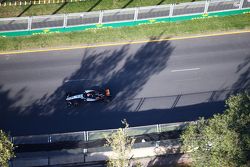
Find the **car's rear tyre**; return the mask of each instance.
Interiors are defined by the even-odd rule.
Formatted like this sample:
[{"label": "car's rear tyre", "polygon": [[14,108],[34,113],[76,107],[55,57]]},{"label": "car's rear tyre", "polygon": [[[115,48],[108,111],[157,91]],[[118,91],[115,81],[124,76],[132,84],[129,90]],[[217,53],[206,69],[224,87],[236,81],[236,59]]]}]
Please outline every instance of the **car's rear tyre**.
[{"label": "car's rear tyre", "polygon": [[68,107],[71,107],[72,106],[72,102],[69,101],[66,103]]},{"label": "car's rear tyre", "polygon": [[66,98],[72,96],[72,93],[66,93]]},{"label": "car's rear tyre", "polygon": [[75,107],[79,106],[79,103],[77,102],[73,102],[73,104]]}]

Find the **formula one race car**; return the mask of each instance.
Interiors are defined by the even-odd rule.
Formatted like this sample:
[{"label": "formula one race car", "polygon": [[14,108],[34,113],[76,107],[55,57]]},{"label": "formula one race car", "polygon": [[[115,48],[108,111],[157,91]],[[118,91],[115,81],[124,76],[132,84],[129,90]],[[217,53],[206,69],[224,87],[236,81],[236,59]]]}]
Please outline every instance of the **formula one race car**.
[{"label": "formula one race car", "polygon": [[95,102],[99,101],[104,102],[110,102],[111,100],[111,98],[110,89],[108,88],[104,89],[92,90],[85,90],[81,93],[67,93],[66,98],[66,102],[68,106],[77,106],[82,103],[91,102]]}]

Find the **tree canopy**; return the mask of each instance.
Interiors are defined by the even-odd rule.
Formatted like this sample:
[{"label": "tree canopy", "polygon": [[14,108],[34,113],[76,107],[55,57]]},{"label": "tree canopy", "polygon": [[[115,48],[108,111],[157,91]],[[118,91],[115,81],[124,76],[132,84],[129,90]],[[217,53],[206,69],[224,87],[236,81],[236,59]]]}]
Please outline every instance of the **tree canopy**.
[{"label": "tree canopy", "polygon": [[1,129],[0,131],[0,166],[6,167],[7,165],[8,167],[8,162],[13,156],[14,158],[14,153],[13,149],[14,149],[12,142],[9,139],[8,135],[4,132]]},{"label": "tree canopy", "polygon": [[209,119],[200,118],[199,120],[194,123],[191,123],[183,133],[181,139],[183,143],[182,150],[190,155],[193,161],[193,166],[203,166],[216,167],[221,166],[227,167],[242,166],[247,163],[247,157],[249,156],[250,146],[250,96],[248,92],[243,93],[233,96],[229,97],[226,101],[227,108],[223,114],[218,114]]},{"label": "tree canopy", "polygon": [[107,143],[107,145],[111,147],[113,152],[112,156],[110,157],[109,158],[108,166],[111,167],[128,167],[129,165],[130,153],[135,140],[134,139],[134,138],[129,137],[127,133],[127,129],[129,125],[127,124],[126,120],[122,121],[122,122],[125,126],[125,128],[124,129],[120,128],[115,132],[110,135],[111,136],[106,137]]}]

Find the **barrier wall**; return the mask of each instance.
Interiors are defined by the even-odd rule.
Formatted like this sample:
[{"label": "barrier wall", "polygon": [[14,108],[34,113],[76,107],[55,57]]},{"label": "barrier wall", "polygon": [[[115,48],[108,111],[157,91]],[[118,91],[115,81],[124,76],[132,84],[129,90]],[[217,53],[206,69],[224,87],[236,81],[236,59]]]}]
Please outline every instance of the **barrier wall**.
[{"label": "barrier wall", "polygon": [[232,0],[217,1],[206,1],[180,4],[176,5],[166,5],[127,9],[102,11],[98,12],[78,13],[66,14],[60,15],[40,16],[16,18],[10,18],[0,19],[0,36],[6,37],[35,35],[40,34],[58,33],[65,32],[81,31],[90,29],[109,28],[115,28],[127,26],[135,26],[145,24],[150,24],[164,22],[173,22],[189,20],[210,18],[213,17],[218,17],[250,13],[250,0],[242,0],[238,1]]}]

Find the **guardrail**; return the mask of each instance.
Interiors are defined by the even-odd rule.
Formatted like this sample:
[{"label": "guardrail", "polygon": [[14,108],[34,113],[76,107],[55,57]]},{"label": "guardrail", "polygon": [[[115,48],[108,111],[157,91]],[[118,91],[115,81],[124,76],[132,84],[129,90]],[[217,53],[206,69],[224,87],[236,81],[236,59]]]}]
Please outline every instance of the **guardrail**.
[{"label": "guardrail", "polygon": [[[80,141],[86,141],[84,142],[92,141],[100,139],[104,139],[105,137],[106,136],[118,130],[116,129],[109,129],[107,130],[83,131],[79,132],[62,133],[58,134],[37,135],[31,136],[22,136],[12,137],[11,140],[12,141],[14,145],[29,144],[40,144],[55,143],[59,142]],[[129,136],[134,136],[145,135],[155,133],[169,132],[170,131],[181,130],[190,122],[181,122],[177,123],[174,123],[162,124],[143,126],[135,127],[131,127],[127,129],[127,132]]]},{"label": "guardrail", "polygon": [[7,18],[0,18],[0,32],[30,31],[40,30],[49,31],[48,29],[55,28],[63,28],[63,31],[68,28],[83,26],[87,26],[87,29],[92,28],[97,28],[102,27],[102,24],[119,23],[133,22],[147,20],[151,21],[153,24],[154,19],[165,18],[173,18],[181,16],[187,16],[197,14],[204,14],[223,11],[236,11],[250,8],[250,0],[218,0],[214,1],[205,1],[197,2],[155,6],[134,8],[123,9],[113,10],[109,10],[94,12],[73,13],[67,14],[62,14],[42,16],[23,17]]},{"label": "guardrail", "polygon": [[[94,162],[101,161],[105,164],[105,161],[108,160],[108,156],[112,151],[111,147],[105,146],[102,144],[97,144],[98,140],[102,140],[108,135],[117,130],[118,129],[111,129],[107,130],[87,131],[69,133],[53,134],[46,135],[26,136],[12,137],[11,139],[14,144],[18,146],[17,148],[25,146],[30,148],[39,147],[44,149],[40,150],[26,151],[22,152],[18,151],[15,158],[10,161],[9,164],[12,167],[16,167],[23,166],[27,167],[36,166],[62,165],[71,164],[90,164]],[[180,144],[180,140],[175,138],[171,138],[166,140],[153,140],[147,141],[143,140],[138,142],[138,140],[133,146],[133,150],[142,149],[147,149],[147,154],[138,154],[138,150],[133,153],[133,158],[138,158],[146,156],[169,154],[179,153]],[[154,125],[135,127],[131,127],[126,129],[129,136],[139,136],[143,135],[158,134],[163,132],[167,132],[183,130],[190,122],[181,122],[177,123],[161,124]],[[81,145],[77,146],[77,148],[74,147],[70,148],[65,147],[65,143],[73,143],[76,142],[85,142],[89,144]],[[49,146],[53,146],[53,144],[57,145],[60,144],[64,146],[64,149],[47,150]],[[89,142],[93,142],[92,147],[91,147]],[[145,136],[141,137],[144,139]]]}]

